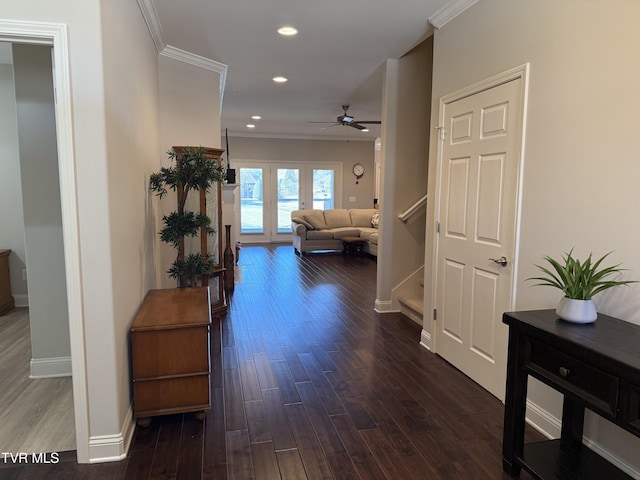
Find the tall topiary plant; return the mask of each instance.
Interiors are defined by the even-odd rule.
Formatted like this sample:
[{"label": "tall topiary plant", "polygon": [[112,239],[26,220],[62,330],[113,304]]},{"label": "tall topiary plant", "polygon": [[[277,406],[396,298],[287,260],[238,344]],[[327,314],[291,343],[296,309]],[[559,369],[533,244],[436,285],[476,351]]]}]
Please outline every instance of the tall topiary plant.
[{"label": "tall topiary plant", "polygon": [[167,193],[167,189],[177,192],[177,210],[163,217],[164,226],[159,233],[162,241],[170,244],[177,249],[177,256],[171,267],[167,272],[171,278],[177,279],[179,288],[196,286],[200,277],[211,274],[215,267],[214,259],[209,255],[205,255],[198,253],[185,254],[184,238],[188,236],[196,236],[201,229],[208,234],[216,232],[211,226],[211,220],[206,214],[192,212],[185,209],[189,191],[207,191],[215,183],[222,183],[226,175],[223,167],[217,163],[216,159],[206,155],[206,147],[184,147],[178,155],[173,149],[167,152],[170,159],[175,161],[175,165],[167,168],[163,167],[160,172],[150,175],[150,190],[162,199]]}]

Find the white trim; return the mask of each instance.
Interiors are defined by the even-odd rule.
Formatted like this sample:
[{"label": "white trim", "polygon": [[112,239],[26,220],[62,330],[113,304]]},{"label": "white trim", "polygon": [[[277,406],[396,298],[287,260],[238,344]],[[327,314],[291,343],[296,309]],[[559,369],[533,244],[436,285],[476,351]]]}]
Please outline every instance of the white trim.
[{"label": "white trim", "polygon": [[30,379],[66,377],[72,376],[72,365],[70,356],[64,357],[34,358],[30,360]]},{"label": "white trim", "polygon": [[444,6],[437,12],[435,14],[428,18],[428,22],[437,29],[441,28],[456,17],[462,13],[478,1],[479,0],[452,0]]},{"label": "white trim", "polygon": [[401,311],[398,309],[394,309],[393,306],[393,302],[390,300],[384,301],[376,299],[375,301],[374,310],[378,313],[397,313]]},{"label": "white trim", "polygon": [[0,40],[4,41],[52,45],[56,102],[56,123],[64,248],[71,351],[77,458],[81,464],[89,461],[89,427],[88,396],[86,374],[86,351],[84,339],[83,296],[82,284],[77,197],[76,161],[74,151],[73,120],[69,51],[67,26],[63,24],[0,20]]},{"label": "white trim", "polygon": [[207,70],[218,73],[220,77],[219,85],[220,103],[222,109],[223,98],[228,66],[224,64],[174,47],[170,45],[166,45],[159,54],[161,55],[170,58]]},{"label": "white trim", "polygon": [[528,423],[547,438],[551,439],[560,437],[561,429],[561,420],[556,417],[528,399],[526,400],[526,422]]},{"label": "white trim", "polygon": [[424,348],[429,351],[432,351],[431,347],[432,341],[431,333],[423,329],[421,332],[420,345]]},{"label": "white trim", "polygon": [[125,459],[135,430],[135,424],[133,420],[133,406],[131,403],[123,424],[120,434],[94,436],[89,439],[89,464],[119,461]]},{"label": "white trim", "polygon": [[28,307],[29,305],[29,301],[28,294],[15,294],[13,295],[14,299],[15,307]]},{"label": "white trim", "polygon": [[[542,434],[549,439],[560,438],[561,432],[562,421],[533,402],[527,399],[526,406],[526,422]],[[640,471],[625,463],[613,453],[592,440],[585,436],[582,442],[588,447],[610,463],[634,478],[640,478]]]},{"label": "white trim", "polygon": [[163,39],[161,22],[160,22],[154,2],[151,0],[138,0],[138,4],[150,34],[158,53],[159,53],[166,47],[166,43]]},{"label": "white trim", "polygon": [[220,103],[220,109],[222,107],[225,85],[226,85],[227,65],[177,48],[167,44],[163,38],[162,26],[153,0],[137,0],[141,12],[153,42],[157,51],[160,55],[180,61],[208,70],[219,73],[220,77],[219,87]]}]

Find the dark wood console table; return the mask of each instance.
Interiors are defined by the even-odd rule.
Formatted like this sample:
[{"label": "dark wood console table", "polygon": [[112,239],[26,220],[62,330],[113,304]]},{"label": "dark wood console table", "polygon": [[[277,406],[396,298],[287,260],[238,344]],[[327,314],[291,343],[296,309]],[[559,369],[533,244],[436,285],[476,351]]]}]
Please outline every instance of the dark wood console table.
[{"label": "dark wood console table", "polygon": [[[582,444],[584,413],[587,408],[635,435],[640,437],[640,326],[600,314],[594,324],[578,325],[560,320],[553,310],[504,313],[503,322],[509,326],[509,342],[503,440],[503,470],[513,477],[523,468],[537,479],[631,479],[628,475]],[[527,378],[530,375],[564,394],[561,439],[552,440],[524,445],[525,414],[527,391]]]}]

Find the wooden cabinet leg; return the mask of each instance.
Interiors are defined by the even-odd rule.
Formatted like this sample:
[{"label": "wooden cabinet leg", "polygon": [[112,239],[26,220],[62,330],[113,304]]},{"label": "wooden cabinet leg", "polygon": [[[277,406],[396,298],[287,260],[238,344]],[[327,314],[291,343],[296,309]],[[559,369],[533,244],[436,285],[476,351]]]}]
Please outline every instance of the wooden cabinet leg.
[{"label": "wooden cabinet leg", "polygon": [[205,419],[207,414],[207,411],[203,410],[195,413],[195,417],[196,419],[201,421]]},{"label": "wooden cabinet leg", "polygon": [[149,426],[151,422],[151,417],[142,417],[137,419],[137,425],[141,427],[145,428]]}]

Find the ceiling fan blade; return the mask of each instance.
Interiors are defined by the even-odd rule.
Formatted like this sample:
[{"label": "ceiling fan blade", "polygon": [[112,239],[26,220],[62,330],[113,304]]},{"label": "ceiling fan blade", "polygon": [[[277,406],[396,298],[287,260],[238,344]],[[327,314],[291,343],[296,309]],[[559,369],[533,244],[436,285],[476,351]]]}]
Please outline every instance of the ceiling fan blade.
[{"label": "ceiling fan blade", "polygon": [[[340,123],[336,123],[338,122],[331,124],[324,127],[321,127],[321,129],[324,129],[336,126],[343,125]],[[326,123],[325,121],[324,123]]]},{"label": "ceiling fan blade", "polygon": [[358,124],[359,123],[349,123],[348,126],[355,128],[359,130],[364,130],[367,128],[363,126]]},{"label": "ceiling fan blade", "polygon": [[336,122],[326,121],[309,121],[306,123],[315,123],[332,124],[337,124]]},{"label": "ceiling fan blade", "polygon": [[364,121],[356,120],[355,122],[359,124],[381,124],[381,121]]}]

